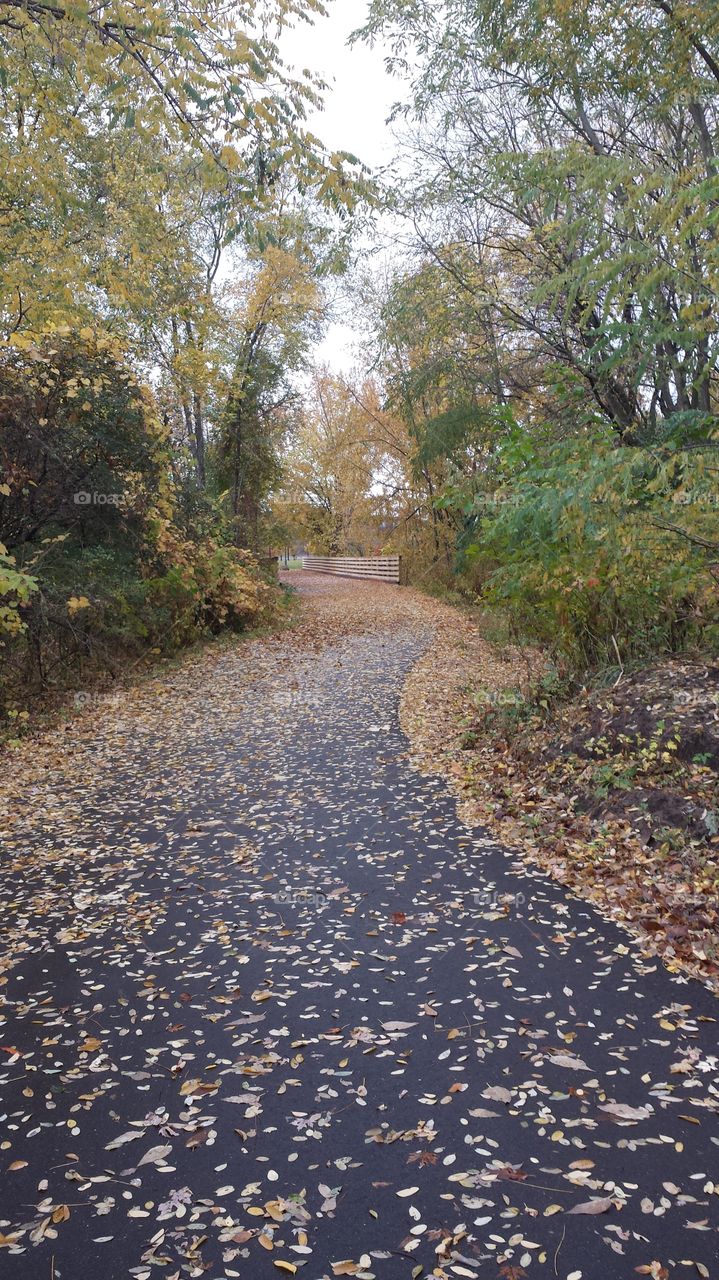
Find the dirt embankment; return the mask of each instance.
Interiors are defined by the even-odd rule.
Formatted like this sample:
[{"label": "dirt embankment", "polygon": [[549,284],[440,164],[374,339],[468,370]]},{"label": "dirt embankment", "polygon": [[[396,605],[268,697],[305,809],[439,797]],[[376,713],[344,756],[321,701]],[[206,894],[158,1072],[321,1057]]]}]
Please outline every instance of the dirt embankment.
[{"label": "dirt embankment", "polygon": [[558,693],[557,679],[536,653],[514,648],[498,648],[484,641],[479,623],[448,609],[433,646],[409,676],[403,696],[402,719],[421,768],[446,775],[459,798],[462,817],[470,825],[486,824],[499,839],[630,929],[648,953],[719,988],[719,664],[694,659],[663,661],[637,673],[616,675],[609,687]]}]

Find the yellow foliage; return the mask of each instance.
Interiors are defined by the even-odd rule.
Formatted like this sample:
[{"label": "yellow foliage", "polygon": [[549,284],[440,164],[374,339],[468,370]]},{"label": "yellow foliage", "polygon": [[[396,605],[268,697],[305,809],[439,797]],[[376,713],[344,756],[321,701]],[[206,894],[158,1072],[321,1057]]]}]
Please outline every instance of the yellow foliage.
[{"label": "yellow foliage", "polygon": [[90,600],[85,596],[77,597],[73,596],[68,599],[67,606],[69,614],[72,614],[90,607]]}]

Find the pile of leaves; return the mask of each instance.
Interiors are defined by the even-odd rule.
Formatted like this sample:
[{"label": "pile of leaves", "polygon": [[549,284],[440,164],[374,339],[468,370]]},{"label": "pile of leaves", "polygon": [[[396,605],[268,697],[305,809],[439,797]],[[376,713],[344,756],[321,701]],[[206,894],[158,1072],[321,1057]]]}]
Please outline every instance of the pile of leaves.
[{"label": "pile of leaves", "polygon": [[606,687],[583,688],[528,650],[498,650],[482,638],[481,626],[466,615],[447,620],[435,643],[409,677],[403,699],[402,718],[423,769],[444,774],[460,797],[462,818],[471,825],[484,825],[531,862],[629,928],[648,954],[659,954],[670,968],[689,972],[719,991],[719,782],[719,666],[696,658],[667,659],[631,673],[616,671]]}]

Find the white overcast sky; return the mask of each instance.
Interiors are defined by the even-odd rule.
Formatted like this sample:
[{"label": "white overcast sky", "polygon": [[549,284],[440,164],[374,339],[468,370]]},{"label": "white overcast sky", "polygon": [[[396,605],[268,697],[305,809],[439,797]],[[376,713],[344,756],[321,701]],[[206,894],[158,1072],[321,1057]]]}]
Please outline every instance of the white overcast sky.
[{"label": "white overcast sky", "polygon": [[[318,17],[312,27],[303,22],[283,36],[281,44],[284,59],[298,72],[306,68],[320,75],[328,84],[323,111],[311,114],[308,126],[329,148],[348,151],[372,169],[379,169],[390,162],[394,143],[385,122],[393,104],[401,95],[401,84],[385,72],[383,47],[377,44],[371,49],[364,42],[348,47],[347,40],[352,32],[363,25],[368,7],[367,0],[329,0],[327,18]],[[333,322],[316,353],[316,358],[338,370],[347,369],[353,364],[352,347],[358,336],[349,323]]]}]

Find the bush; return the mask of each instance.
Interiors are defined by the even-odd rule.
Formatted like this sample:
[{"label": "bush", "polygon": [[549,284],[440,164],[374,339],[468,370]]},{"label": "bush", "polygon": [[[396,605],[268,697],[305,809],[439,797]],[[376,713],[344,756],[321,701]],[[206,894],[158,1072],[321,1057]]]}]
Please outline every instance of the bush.
[{"label": "bush", "polygon": [[4,646],[3,636],[16,636],[25,629],[25,624],[21,616],[20,610],[28,601],[32,592],[37,589],[36,581],[28,575],[17,571],[14,557],[9,556],[5,547],[0,542],[0,646]]},{"label": "bush", "polygon": [[165,573],[148,579],[148,599],[153,609],[161,614],[165,620],[163,628],[164,644],[175,648],[184,643],[189,643],[203,635],[217,634],[225,628],[238,632],[257,619],[270,593],[269,588],[260,578],[257,565],[249,553],[225,546],[208,539],[197,545],[175,538],[172,561]]},{"label": "bush", "polygon": [[0,534],[7,546],[0,544],[0,628],[4,645],[0,692],[13,689],[13,701],[54,688],[76,688],[105,673],[118,675],[124,663],[157,649],[167,653],[226,628],[238,631],[256,620],[272,593],[249,554],[223,544],[221,525],[210,501],[193,497],[196,519],[188,520],[188,497],[174,471],[168,431],[158,417],[151,393],[138,383],[111,342],[84,331],[18,339],[20,345],[0,353]]},{"label": "bush", "polygon": [[710,558],[719,551],[716,535],[719,508],[712,479],[713,459],[709,449],[690,451],[611,447],[605,439],[555,445],[549,457],[509,477],[501,488],[474,500],[463,555],[479,578],[485,577],[484,598],[509,610],[516,631],[547,644],[579,667],[676,651],[694,642],[715,646],[719,632],[719,596]]}]

